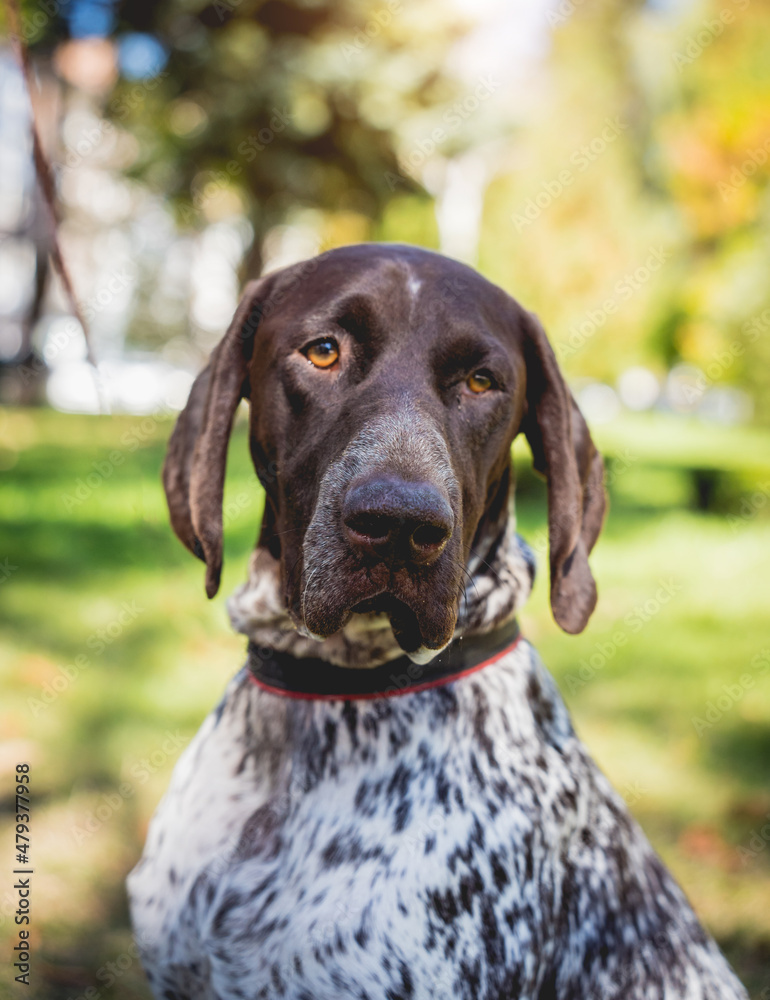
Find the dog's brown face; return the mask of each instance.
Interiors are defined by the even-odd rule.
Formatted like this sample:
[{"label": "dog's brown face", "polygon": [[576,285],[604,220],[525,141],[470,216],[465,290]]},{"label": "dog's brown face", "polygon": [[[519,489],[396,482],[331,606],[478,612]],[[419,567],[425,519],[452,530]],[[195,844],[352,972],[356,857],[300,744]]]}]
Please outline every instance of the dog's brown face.
[{"label": "dog's brown face", "polygon": [[429,252],[405,246],[367,245],[342,248],[249,284],[231,326],[193,390],[170,443],[164,478],[174,528],[188,547],[206,561],[209,597],[218,590],[222,539],[221,509],[226,449],[234,412],[242,394],[251,400],[251,456],[268,496],[260,541],[280,559],[287,606],[297,628],[322,640],[341,629],[355,612],[387,612],[400,646],[421,663],[451,641],[472,550],[482,558],[499,535],[508,512],[511,442],[521,429],[528,437],[537,466],[548,478],[552,608],[559,625],[572,633],[583,629],[597,599],[586,557],[599,533],[604,509],[601,462],[539,324],[510,297],[465,266]]}]

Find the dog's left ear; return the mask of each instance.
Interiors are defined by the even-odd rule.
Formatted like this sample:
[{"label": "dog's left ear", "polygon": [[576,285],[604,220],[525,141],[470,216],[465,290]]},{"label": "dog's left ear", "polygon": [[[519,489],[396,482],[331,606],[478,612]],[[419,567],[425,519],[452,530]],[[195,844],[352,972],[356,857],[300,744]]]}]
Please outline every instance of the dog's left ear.
[{"label": "dog's left ear", "polygon": [[592,440],[585,421],[561,375],[555,356],[541,325],[533,314],[524,312],[524,350],[527,383],[526,410],[522,426],[531,448],[535,468],[546,476],[547,482],[551,587],[550,596],[554,618],[564,631],[575,634],[584,629],[596,605],[597,595],[595,582],[588,564],[588,556],[601,530],[606,504],[603,461]]},{"label": "dog's left ear", "polygon": [[235,413],[240,401],[248,391],[248,365],[253,352],[254,338],[260,320],[266,279],[261,279],[247,284],[233,319],[224,337],[212,353],[209,363],[193,384],[187,404],[178,419],[170,439],[163,469],[163,481],[173,529],[187,548],[206,563],[206,593],[210,599],[218,592],[222,563],[222,508],[227,450]]}]

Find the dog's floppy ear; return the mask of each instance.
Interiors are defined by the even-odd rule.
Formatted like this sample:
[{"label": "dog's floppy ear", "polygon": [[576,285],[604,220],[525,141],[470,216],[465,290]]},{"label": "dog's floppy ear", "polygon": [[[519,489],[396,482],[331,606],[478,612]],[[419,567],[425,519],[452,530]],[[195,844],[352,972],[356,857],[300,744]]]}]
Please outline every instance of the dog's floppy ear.
[{"label": "dog's floppy ear", "polygon": [[254,338],[260,317],[265,278],[247,284],[227,333],[213,352],[207,366],[198,376],[193,384],[187,404],[178,419],[170,439],[163,469],[163,481],[173,530],[187,548],[206,563],[206,593],[211,598],[218,592],[222,563],[222,509],[227,449],[235,412],[244,394],[248,376],[248,364],[253,351]]},{"label": "dog's floppy ear", "polygon": [[568,633],[580,633],[585,627],[597,601],[596,586],[588,564],[588,557],[601,529],[606,504],[603,461],[592,440],[585,421],[561,375],[554,353],[538,320],[533,314],[524,313],[524,352],[526,367],[527,395],[526,412],[522,426],[532,451],[535,468],[546,476],[547,482],[551,587],[550,596],[554,618],[561,628]]}]

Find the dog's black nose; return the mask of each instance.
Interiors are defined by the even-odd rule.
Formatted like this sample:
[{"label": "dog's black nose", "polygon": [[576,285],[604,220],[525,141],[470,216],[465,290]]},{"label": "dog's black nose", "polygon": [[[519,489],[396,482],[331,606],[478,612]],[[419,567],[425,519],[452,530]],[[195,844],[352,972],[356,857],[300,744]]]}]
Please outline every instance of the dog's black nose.
[{"label": "dog's black nose", "polygon": [[435,487],[425,483],[408,482],[395,478],[381,477],[354,484],[348,492],[343,503],[342,516],[348,538],[354,547],[381,558],[426,565],[436,560],[444,549],[452,533],[454,517],[448,502]]}]

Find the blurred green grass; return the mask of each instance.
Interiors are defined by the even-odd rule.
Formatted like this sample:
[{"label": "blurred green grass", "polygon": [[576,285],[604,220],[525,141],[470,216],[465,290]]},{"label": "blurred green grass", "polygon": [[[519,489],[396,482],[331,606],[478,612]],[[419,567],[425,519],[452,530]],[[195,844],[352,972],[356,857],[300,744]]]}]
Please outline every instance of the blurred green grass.
[{"label": "blurred green grass", "polygon": [[[122,881],[141,851],[147,825],[183,744],[192,736],[243,658],[244,641],[229,630],[223,600],[205,601],[202,568],[171,535],[158,478],[171,421],[157,418],[68,416],[48,411],[5,411],[0,414],[0,625],[2,844],[11,844],[11,774],[16,761],[29,760],[32,774],[33,984],[27,995],[37,1000],[149,997],[131,942]],[[721,432],[670,418],[630,418],[597,429],[596,436],[607,456],[612,508],[592,562],[600,589],[600,604],[586,633],[572,638],[557,631],[547,607],[544,490],[517,449],[519,527],[538,553],[539,577],[521,623],[560,685],[581,734],[680,881],[755,997],[770,983],[770,840],[758,833],[770,821],[770,676],[767,583],[770,554],[770,435],[748,430]],[[231,446],[225,502],[224,596],[241,581],[257,532],[262,502],[248,459],[244,427],[238,428]],[[15,933],[7,885],[0,888],[0,936],[4,949]],[[708,511],[700,510],[702,475],[709,478]]]}]

